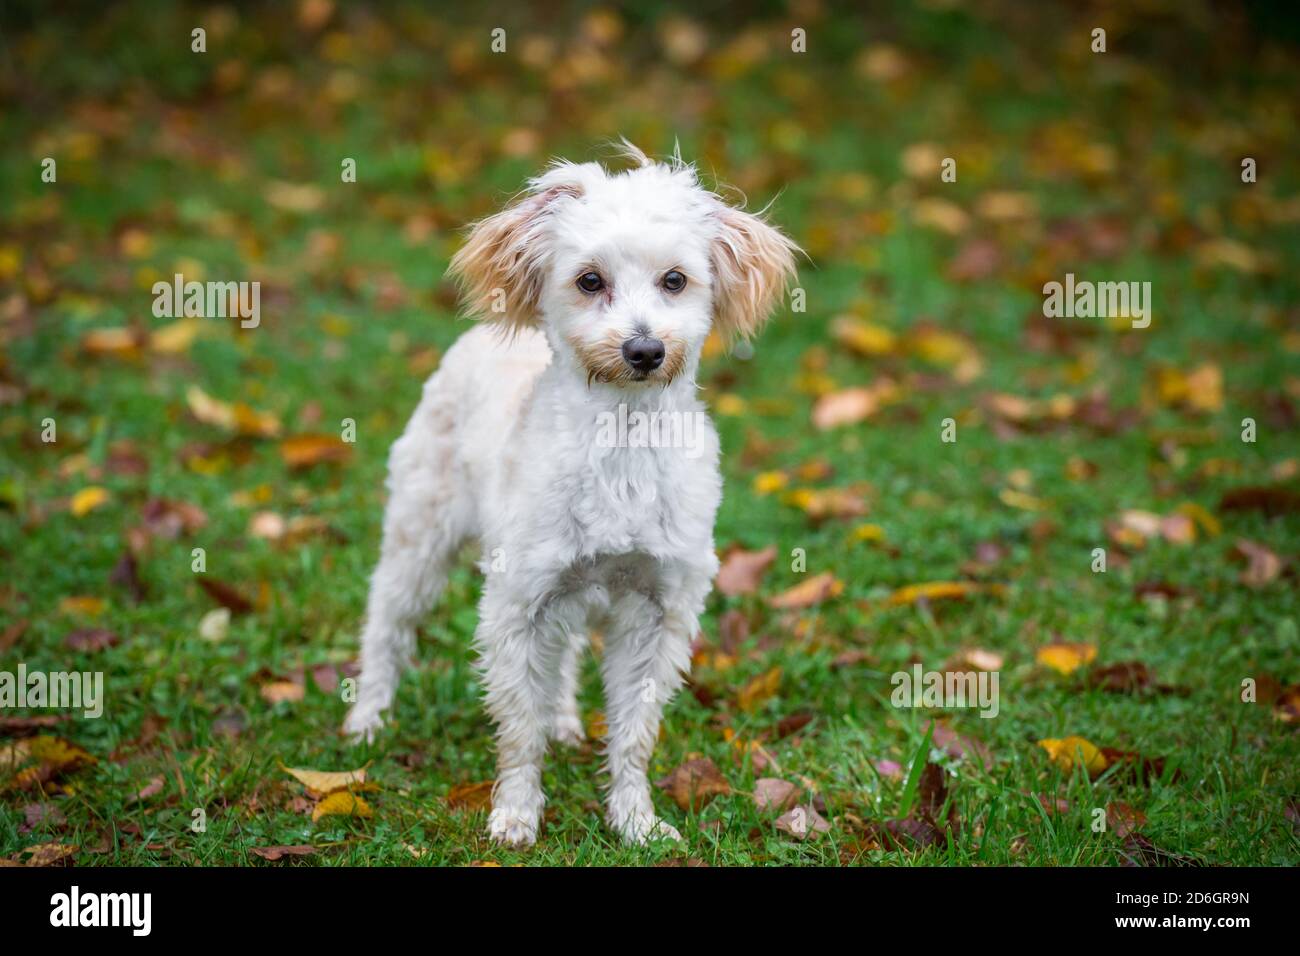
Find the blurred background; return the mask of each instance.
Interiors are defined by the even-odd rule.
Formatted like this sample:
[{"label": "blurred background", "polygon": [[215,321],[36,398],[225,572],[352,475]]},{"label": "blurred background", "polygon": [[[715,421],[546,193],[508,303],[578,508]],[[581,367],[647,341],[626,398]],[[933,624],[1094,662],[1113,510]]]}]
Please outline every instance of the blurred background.
[{"label": "blurred background", "polygon": [[[174,758],[190,793],[219,797],[247,841],[312,839],[273,761],[350,760],[334,734],[380,528],[384,458],[444,350],[465,328],[444,271],[469,222],[495,209],[551,158],[602,159],[620,135],[660,156],[679,148],[709,182],[734,186],[805,248],[803,312],[785,308],[747,351],[711,344],[700,384],[723,433],[726,492],[717,543],[742,555],[775,547],[775,564],[713,598],[697,669],[664,761],[702,751],[728,767],[745,740],[781,755],[780,721],[810,713],[795,765],[843,813],[887,812],[896,784],[875,763],[912,759],[923,725],[887,711],[888,673],[919,660],[934,668],[977,647],[1003,667],[1003,718],[973,724],[1013,767],[959,793],[972,812],[992,794],[1048,791],[1058,784],[1034,741],[1078,732],[1135,751],[1181,756],[1193,781],[1217,769],[1233,782],[1211,808],[1171,782],[1151,810],[1156,835],[1220,862],[1295,862],[1297,838],[1282,814],[1295,792],[1295,592],[1300,213],[1297,127],[1300,21],[1290,3],[917,1],[908,3],[475,4],[444,10],[418,3],[74,4],[7,0],[0,23],[0,662],[105,669],[113,696],[107,719],[54,728],[98,759],[95,781],[57,828],[38,814],[37,836],[95,846],[105,821],[145,813],[158,839],[114,837],[114,860],[171,861],[197,852],[167,834],[189,818],[172,785],[141,807],[131,796]],[[429,624],[420,666],[403,691],[394,779],[439,800],[450,785],[491,778],[491,753],[467,658],[477,581],[465,564]],[[1060,640],[1091,646],[1099,663],[1138,660],[1192,694],[1144,702],[1077,685],[1038,658]],[[1065,278],[1153,283],[1153,323],[1043,317],[1042,285]],[[185,279],[261,282],[261,324],[152,315],[154,282]],[[1014,842],[1037,811],[1007,810],[992,851],[996,860],[1119,862],[1122,849]],[[830,860],[880,851],[879,841],[837,823],[835,850],[740,840],[725,859]],[[19,852],[31,838],[30,790],[0,799],[0,849]],[[385,827],[437,843],[438,828],[391,797]],[[1256,715],[1233,706],[1242,673],[1267,674],[1273,694]],[[1108,548],[1108,577],[1089,571],[1094,548]],[[589,673],[584,700],[599,709],[598,681]],[[345,418],[356,422],[356,443],[338,440]]]}]

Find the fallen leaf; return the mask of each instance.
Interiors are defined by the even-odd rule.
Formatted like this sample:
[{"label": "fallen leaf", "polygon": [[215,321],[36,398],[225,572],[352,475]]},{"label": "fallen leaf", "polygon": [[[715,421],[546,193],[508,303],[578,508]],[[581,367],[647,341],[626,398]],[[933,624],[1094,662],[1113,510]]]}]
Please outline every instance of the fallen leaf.
[{"label": "fallen leaf", "polygon": [[1251,486],[1234,489],[1225,493],[1221,498],[1217,508],[1221,512],[1244,511],[1252,510],[1259,511],[1270,517],[1300,512],[1300,493],[1285,486]]},{"label": "fallen leaf", "polygon": [[771,669],[747,683],[737,694],[737,703],[742,711],[751,712],[757,709],[761,703],[775,695],[779,687],[782,675],[782,669],[778,666]]},{"label": "fallen leaf", "polygon": [[755,781],[753,798],[760,811],[783,811],[792,808],[797,802],[802,791],[799,786],[779,778],[760,778]]},{"label": "fallen leaf", "polygon": [[225,431],[253,437],[277,437],[281,430],[281,423],[273,414],[258,411],[243,403],[229,404],[211,397],[196,385],[190,385],[185,394],[191,412],[199,422],[217,427]]},{"label": "fallen leaf", "polygon": [[481,782],[462,784],[453,787],[447,794],[446,801],[449,807],[454,810],[462,810],[475,811],[489,809],[491,805],[491,796],[495,781],[489,780]]},{"label": "fallen leaf", "polygon": [[833,597],[837,597],[843,590],[843,584],[829,572],[823,572],[769,599],[768,604],[774,609],[801,609],[813,606]]},{"label": "fallen leaf", "polygon": [[199,584],[208,595],[233,614],[243,614],[252,611],[254,607],[253,603],[233,587],[209,576],[203,575],[197,578]]},{"label": "fallen leaf", "polygon": [[758,589],[764,574],[778,556],[775,546],[770,546],[754,553],[736,547],[729,552],[723,561],[715,582],[719,591],[728,596],[734,596],[753,593]]},{"label": "fallen leaf", "polygon": [[323,463],[338,463],[348,461],[352,454],[352,446],[336,436],[325,434],[305,434],[288,437],[280,442],[279,448],[282,459],[290,469],[299,470]]},{"label": "fallen leaf", "polygon": [[90,486],[77,492],[72,496],[69,507],[70,512],[76,517],[81,517],[106,504],[111,498],[110,494],[105,488],[98,486]]},{"label": "fallen leaf", "polygon": [[1122,839],[1145,824],[1147,820],[1146,814],[1142,811],[1122,802],[1117,801],[1107,805],[1106,810],[1107,825],[1116,836]]},{"label": "fallen leaf", "polygon": [[274,862],[286,857],[304,856],[316,853],[317,847],[310,845],[287,845],[285,846],[255,847],[250,848],[250,852],[268,861]]},{"label": "fallen leaf", "polygon": [[64,640],[65,645],[74,650],[85,653],[92,653],[116,646],[121,640],[115,632],[101,628],[78,629],[69,633]]},{"label": "fallen leaf", "polygon": [[1078,736],[1072,736],[1061,739],[1048,738],[1038,741],[1038,746],[1042,747],[1053,761],[1064,770],[1070,771],[1076,766],[1083,766],[1091,776],[1096,776],[1106,769],[1107,761],[1098,748],[1086,739]]},{"label": "fallen leaf", "polygon": [[1283,569],[1283,562],[1277,554],[1265,546],[1246,539],[1238,539],[1234,547],[1235,554],[1246,560],[1247,567],[1241,572],[1240,579],[1242,583],[1254,589],[1260,589],[1277,579]]},{"label": "fallen leaf", "polygon": [[316,804],[311,817],[314,822],[324,817],[333,815],[352,816],[368,818],[373,816],[373,811],[367,802],[361,797],[347,790],[336,790],[326,796]]},{"label": "fallen leaf", "polygon": [[304,685],[295,681],[285,680],[275,680],[262,685],[259,690],[261,697],[269,703],[274,704],[285,702],[298,702],[304,699],[305,691]]},{"label": "fallen leaf", "polygon": [[717,796],[731,793],[731,788],[711,759],[707,758],[695,758],[686,761],[667,776],[657,781],[656,785],[668,793],[682,810],[698,810]]},{"label": "fallen leaf", "polygon": [[830,825],[813,806],[804,805],[795,807],[783,814],[775,823],[777,829],[800,840],[829,831]]},{"label": "fallen leaf", "polygon": [[[895,590],[884,602],[889,606],[903,606],[921,601],[932,602],[942,600],[962,599],[978,594],[987,589],[983,585],[973,582],[944,582],[940,581],[909,585]],[[1000,589],[989,587],[990,593],[1000,593]]]},{"label": "fallen leaf", "polygon": [[1051,668],[1061,674],[1067,675],[1095,659],[1097,652],[1096,646],[1088,643],[1057,642],[1041,646],[1036,652],[1037,662]]},{"label": "fallen leaf", "polygon": [[305,786],[312,797],[319,797],[337,791],[366,784],[366,767],[348,771],[323,771],[301,768],[293,768],[280,764],[280,769],[292,776]]},{"label": "fallen leaf", "polygon": [[54,842],[49,842],[28,847],[21,852],[28,857],[26,865],[32,867],[48,867],[69,865],[79,848],[77,845],[65,845]]}]

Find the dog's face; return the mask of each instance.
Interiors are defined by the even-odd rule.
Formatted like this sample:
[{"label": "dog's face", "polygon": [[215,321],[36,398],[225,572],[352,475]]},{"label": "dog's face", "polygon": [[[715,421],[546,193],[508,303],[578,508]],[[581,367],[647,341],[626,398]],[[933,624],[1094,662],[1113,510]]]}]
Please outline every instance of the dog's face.
[{"label": "dog's face", "polygon": [[692,169],[680,163],[656,164],[629,147],[638,167],[613,174],[597,164],[559,164],[533,181],[525,198],[478,224],[451,263],[473,312],[508,323],[541,324],[553,349],[567,354],[587,379],[629,388],[664,385],[685,374],[693,377],[704,340],[715,325],[727,336],[749,336],[770,313],[794,270],[795,244],[757,216],[731,207],[699,185]]}]

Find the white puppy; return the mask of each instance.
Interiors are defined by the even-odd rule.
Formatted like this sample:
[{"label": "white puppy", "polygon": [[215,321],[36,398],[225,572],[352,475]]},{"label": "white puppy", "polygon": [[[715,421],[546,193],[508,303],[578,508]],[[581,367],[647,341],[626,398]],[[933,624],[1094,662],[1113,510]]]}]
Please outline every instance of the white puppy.
[{"label": "white puppy", "polygon": [[506,209],[478,223],[450,265],[472,312],[490,321],[463,334],[424,387],[422,401],[391,451],[381,558],[371,583],[362,642],[359,695],[344,730],[367,740],[379,728],[413,648],[415,629],[445,584],[448,569],[463,541],[479,541],[485,578],[475,639],[489,711],[497,727],[498,766],[488,830],[494,839],[516,845],[534,842],[542,812],[541,770],[548,738],[575,743],[584,737],[575,697],[581,655],[592,628],[605,637],[601,666],[606,700],[609,825],[629,842],[680,835],[655,815],[646,773],[664,707],[689,671],[689,651],[718,563],[711,534],[721,493],[717,436],[695,393],[700,350],[712,327],[729,337],[750,335],[779,301],[794,269],[794,244],[757,216],[731,207],[699,185],[693,169],[677,159],[659,164],[625,143],[635,169],[611,173],[597,163],[555,163]]}]

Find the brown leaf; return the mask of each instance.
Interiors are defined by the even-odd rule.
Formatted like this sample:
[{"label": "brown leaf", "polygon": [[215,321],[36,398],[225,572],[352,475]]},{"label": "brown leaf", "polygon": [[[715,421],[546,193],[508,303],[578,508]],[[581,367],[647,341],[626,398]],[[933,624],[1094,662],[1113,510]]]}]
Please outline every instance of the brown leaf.
[{"label": "brown leaf", "polygon": [[101,628],[77,629],[69,633],[64,640],[65,645],[71,649],[85,653],[97,652],[116,645],[120,642],[120,638],[115,632]]},{"label": "brown leaf", "polygon": [[252,853],[268,861],[278,861],[286,857],[305,856],[315,853],[317,848],[311,845],[280,845],[282,846],[256,847],[249,848]]},{"label": "brown leaf", "polygon": [[777,829],[798,839],[803,840],[829,831],[830,825],[812,805],[804,805],[794,807],[781,816],[775,823]]},{"label": "brown leaf", "polygon": [[446,801],[450,809],[457,810],[477,811],[489,809],[491,804],[491,797],[494,781],[490,780],[476,783],[461,784],[453,787],[447,795]]},{"label": "brown leaf", "polygon": [[1088,675],[1088,687],[1118,693],[1127,693],[1136,694],[1150,687],[1152,683],[1152,675],[1144,663],[1136,661],[1126,661],[1093,668]]},{"label": "brown leaf", "polygon": [[1283,562],[1277,554],[1265,546],[1246,539],[1238,539],[1234,547],[1234,553],[1247,561],[1247,566],[1240,575],[1241,582],[1254,589],[1260,589],[1277,579],[1283,569]]},{"label": "brown leaf", "polygon": [[753,798],[758,808],[764,811],[784,811],[793,807],[798,801],[801,791],[799,786],[779,778],[760,778],[755,781]]},{"label": "brown leaf", "polygon": [[198,582],[205,592],[219,604],[228,609],[235,615],[244,614],[253,610],[254,604],[234,587],[214,578],[204,575],[198,576]]},{"label": "brown leaf", "polygon": [[1221,512],[1244,511],[1254,510],[1263,512],[1269,518],[1285,514],[1293,514],[1300,511],[1300,493],[1288,487],[1280,486],[1254,486],[1237,488],[1225,493],[1221,498],[1217,508]]},{"label": "brown leaf", "polygon": [[698,810],[717,796],[731,793],[731,788],[711,759],[707,758],[695,758],[686,761],[667,776],[656,782],[656,786],[666,791],[682,810],[694,809]]},{"label": "brown leaf", "polygon": [[737,705],[742,711],[753,712],[765,701],[774,696],[779,687],[782,675],[782,668],[778,666],[772,668],[747,683],[737,694]]},{"label": "brown leaf", "polygon": [[133,602],[137,604],[142,603],[146,596],[146,590],[139,577],[135,555],[128,548],[122,555],[110,573],[109,578],[110,585],[123,588],[130,594]]},{"label": "brown leaf", "polygon": [[769,546],[760,551],[753,552],[735,548],[728,552],[717,575],[716,586],[724,595],[731,596],[753,593],[757,590],[765,573],[775,560],[778,552],[775,546]]},{"label": "brown leaf", "polygon": [[326,434],[306,434],[284,438],[279,446],[282,459],[289,468],[297,470],[323,463],[339,463],[348,461],[352,454],[352,447],[337,436]]},{"label": "brown leaf", "polygon": [[1107,825],[1116,836],[1122,839],[1147,823],[1147,817],[1144,812],[1125,803],[1116,801],[1107,805],[1106,810]]},{"label": "brown leaf", "polygon": [[15,645],[30,625],[30,621],[26,619],[20,619],[13,622],[0,633],[0,653],[6,653]]},{"label": "brown leaf", "polygon": [[54,842],[50,842],[29,847],[22,851],[28,857],[26,866],[34,867],[70,866],[79,847],[75,845],[65,845]]}]

